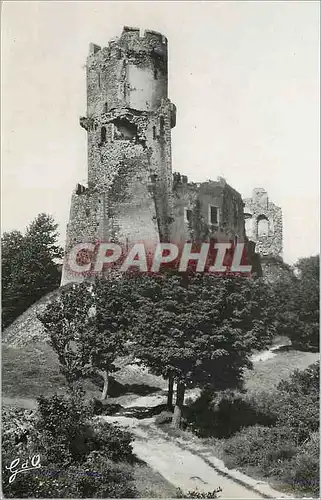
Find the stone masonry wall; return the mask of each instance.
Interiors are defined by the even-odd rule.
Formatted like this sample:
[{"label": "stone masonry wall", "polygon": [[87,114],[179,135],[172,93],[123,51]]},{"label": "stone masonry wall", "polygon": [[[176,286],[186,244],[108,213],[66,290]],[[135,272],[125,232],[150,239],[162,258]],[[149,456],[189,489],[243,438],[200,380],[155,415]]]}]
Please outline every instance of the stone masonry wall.
[{"label": "stone masonry wall", "polygon": [[[173,199],[174,207],[173,212],[174,216],[173,231],[180,241],[197,239],[198,240],[208,241],[210,238],[214,238],[218,241],[245,241],[245,235],[243,211],[243,202],[240,194],[227,184],[225,180],[221,178],[217,181],[209,181],[201,183],[188,183],[187,177],[179,174],[174,174],[174,182],[173,189],[174,195]],[[210,224],[210,206],[218,207],[218,224]],[[190,211],[190,221],[186,220],[186,210]]]},{"label": "stone masonry wall", "polygon": [[261,188],[255,188],[253,192],[252,198],[244,200],[245,207],[244,208],[246,231],[248,238],[256,243],[256,251],[264,256],[269,255],[282,256],[283,248],[283,231],[282,210],[273,203],[269,201],[267,192]]}]

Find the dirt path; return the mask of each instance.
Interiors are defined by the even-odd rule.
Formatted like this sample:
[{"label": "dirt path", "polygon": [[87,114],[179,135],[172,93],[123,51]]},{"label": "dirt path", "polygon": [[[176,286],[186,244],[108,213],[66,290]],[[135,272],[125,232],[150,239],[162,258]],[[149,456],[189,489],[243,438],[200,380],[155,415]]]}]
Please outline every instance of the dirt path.
[{"label": "dirt path", "polygon": [[152,419],[145,419],[143,424],[138,422],[136,418],[120,417],[103,417],[110,422],[118,423],[123,427],[129,427],[135,438],[133,444],[133,450],[137,457],[143,460],[150,466],[157,471],[167,480],[176,487],[180,487],[185,491],[193,489],[198,489],[201,491],[210,491],[216,488],[221,487],[223,491],[218,495],[222,498],[244,499],[265,498],[249,490],[220,475],[203,460],[187,450],[181,448],[173,442],[170,442],[153,428]]},{"label": "dirt path", "polygon": [[[112,423],[116,423],[122,427],[127,428],[134,435],[133,450],[136,456],[144,461],[151,467],[158,472],[169,482],[185,491],[198,489],[203,492],[211,491],[219,487],[223,490],[217,496],[222,499],[252,499],[275,498],[291,498],[274,490],[266,483],[252,479],[237,471],[227,469],[221,461],[204,450],[190,443],[183,442],[178,438],[170,437],[156,426],[153,418],[147,418],[140,420],[131,416],[126,416],[123,411],[123,415],[105,416],[99,418]],[[164,402],[164,396],[158,394],[137,398],[134,403],[136,408],[140,406],[145,407],[150,407]],[[192,391],[187,397],[197,397],[197,391]],[[131,403],[126,406],[130,415]]]}]

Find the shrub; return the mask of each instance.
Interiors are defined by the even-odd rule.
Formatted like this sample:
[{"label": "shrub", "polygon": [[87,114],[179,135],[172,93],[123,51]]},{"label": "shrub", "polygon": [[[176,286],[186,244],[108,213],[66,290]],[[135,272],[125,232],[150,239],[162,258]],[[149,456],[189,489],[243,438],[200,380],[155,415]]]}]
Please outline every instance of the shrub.
[{"label": "shrub", "polygon": [[298,454],[290,461],[288,463],[283,472],[283,477],[286,483],[291,484],[292,487],[302,492],[310,492],[319,498],[319,465],[320,447],[319,434],[315,432],[308,441],[301,446]]},{"label": "shrub", "polygon": [[296,441],[299,445],[308,439],[310,435],[319,429],[319,364],[318,361],[303,371],[296,370],[289,381],[282,381],[278,386],[278,392],[274,402],[275,410],[278,414],[277,421],[279,425],[285,425],[292,429],[296,436]]},{"label": "shrub", "polygon": [[7,409],[2,409],[2,446],[9,445],[9,443],[17,445],[20,443],[26,443],[27,438],[34,426],[35,420],[35,410],[26,410],[18,408],[11,408]]},{"label": "shrub", "polygon": [[71,466],[66,469],[62,469],[60,464],[52,464],[50,468],[41,469],[18,475],[13,483],[10,486],[6,480],[3,484],[3,490],[7,498],[131,498],[135,497],[136,492],[133,481],[133,469],[129,464],[123,463],[116,464],[97,452],[93,452],[81,466]]},{"label": "shrub", "polygon": [[[54,396],[50,398],[40,398],[38,411],[35,416],[34,425],[29,425],[27,438],[16,444],[16,433],[10,432],[9,423],[5,425],[6,433],[3,437],[3,461],[7,466],[17,457],[21,458],[21,465],[29,457],[39,453],[41,459],[41,468],[16,475],[15,481],[9,484],[10,471],[5,470],[3,477],[3,490],[7,498],[108,498],[125,497],[130,498],[134,496],[132,463],[135,459],[132,450],[130,434],[108,423],[89,420],[92,410],[89,403],[82,400],[81,393],[77,392],[67,396]],[[21,422],[24,416],[19,414]],[[23,432],[25,427],[21,424]],[[17,425],[17,418],[14,424]]]},{"label": "shrub", "polygon": [[98,421],[96,420],[90,424],[91,433],[87,445],[90,453],[97,451],[103,454],[105,457],[114,462],[133,462],[135,458],[132,452],[132,444],[131,446],[132,435],[128,432],[121,429],[115,425],[105,422]]},{"label": "shrub", "polygon": [[262,408],[256,405],[254,401],[248,400],[243,394],[233,391],[224,391],[217,394],[212,394],[209,392],[203,392],[201,396],[189,407],[185,409],[184,415],[187,420],[187,427],[201,437],[211,436],[222,437],[229,437],[243,427],[245,427],[257,424],[264,425],[268,425],[272,424],[275,418],[271,413],[265,413]]},{"label": "shrub", "polygon": [[247,465],[260,467],[265,475],[276,474],[275,463],[279,464],[292,457],[297,453],[298,449],[294,444],[293,437],[288,428],[274,427],[266,427],[257,425],[243,429],[234,436],[228,439],[224,446],[224,450],[227,455],[229,465],[234,466],[242,466]]}]

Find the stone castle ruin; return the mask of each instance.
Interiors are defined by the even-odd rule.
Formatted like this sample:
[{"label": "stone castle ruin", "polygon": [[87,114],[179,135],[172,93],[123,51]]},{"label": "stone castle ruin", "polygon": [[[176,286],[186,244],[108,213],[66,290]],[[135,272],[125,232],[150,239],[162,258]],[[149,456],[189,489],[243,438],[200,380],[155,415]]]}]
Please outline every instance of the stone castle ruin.
[{"label": "stone castle ruin", "polygon": [[246,233],[247,237],[252,241],[256,243],[256,249],[262,256],[272,255],[282,257],[283,248],[282,247],[282,233],[283,229],[282,222],[282,210],[273,203],[269,201],[268,194],[263,188],[257,188],[253,190],[252,198],[248,199],[244,199],[244,213]]},{"label": "stone castle ruin", "polygon": [[[88,153],[88,186],[77,185],[72,197],[69,222],[67,226],[66,256],[77,243],[116,242],[129,248],[133,242],[146,241],[155,244],[161,241],[181,242],[198,239],[208,241],[212,238],[224,241],[253,241],[248,250],[254,256],[255,242],[259,251],[271,251],[278,255],[282,253],[282,210],[270,203],[264,190],[256,189],[251,200],[245,200],[246,208],[240,194],[222,178],[201,183],[188,182],[187,176],[172,172],[171,147],[171,130],[176,124],[176,107],[168,97],[168,45],[166,37],[157,32],[147,30],[142,34],[138,28],[125,27],[120,37],[110,41],[106,48],[91,44],[87,62],[87,116],[80,118],[80,124],[87,133]],[[62,277],[62,285],[78,279],[64,263]]]}]

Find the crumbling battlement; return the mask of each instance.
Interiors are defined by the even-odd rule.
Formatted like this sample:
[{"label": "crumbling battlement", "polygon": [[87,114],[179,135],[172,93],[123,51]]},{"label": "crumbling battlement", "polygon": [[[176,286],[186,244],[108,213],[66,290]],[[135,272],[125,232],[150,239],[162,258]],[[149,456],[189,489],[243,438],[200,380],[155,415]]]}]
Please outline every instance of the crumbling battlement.
[{"label": "crumbling battlement", "polygon": [[[117,37],[109,41],[108,46],[103,49],[108,49],[111,54],[115,49],[115,54],[118,55],[116,51],[119,46],[125,50],[130,50],[140,52],[144,50],[148,52],[159,49],[164,52],[167,51],[167,38],[161,33],[151,30],[146,30],[142,33],[139,28],[125,26],[120,37]],[[90,42],[89,51],[89,55],[96,54],[101,50],[103,50],[101,46],[91,43]]]},{"label": "crumbling battlement", "polygon": [[161,100],[168,97],[168,66],[167,41],[165,37],[159,33],[146,30],[142,38],[138,29],[125,27],[121,37],[111,41],[107,47],[102,48],[94,44],[90,44],[90,51],[87,60],[87,112],[88,116],[102,113],[104,109],[110,109],[122,107],[127,107],[138,110],[155,111],[161,104]]}]

